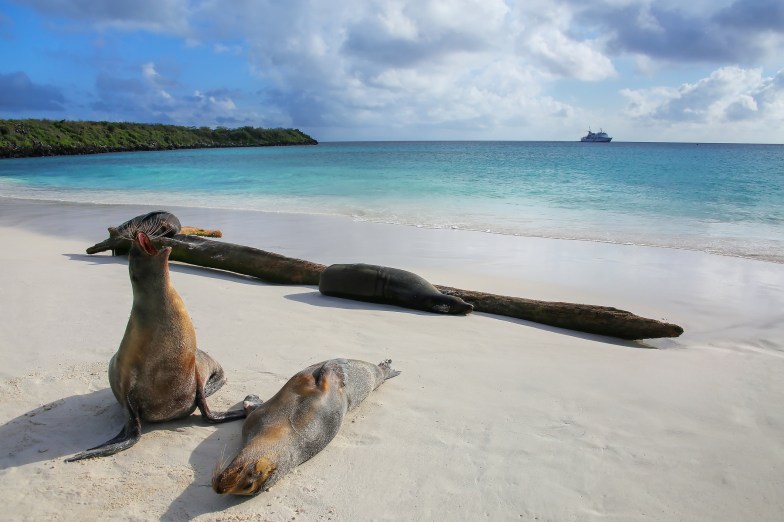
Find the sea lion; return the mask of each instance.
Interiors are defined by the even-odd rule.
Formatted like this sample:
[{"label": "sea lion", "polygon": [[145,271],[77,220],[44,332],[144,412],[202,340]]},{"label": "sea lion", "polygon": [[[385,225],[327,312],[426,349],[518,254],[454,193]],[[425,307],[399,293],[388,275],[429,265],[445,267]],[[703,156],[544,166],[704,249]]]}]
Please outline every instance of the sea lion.
[{"label": "sea lion", "polygon": [[335,437],[347,412],[354,408],[387,379],[397,376],[401,373],[391,368],[391,359],[375,365],[361,360],[333,359],[310,366],[293,376],[276,395],[263,404],[254,396],[247,396],[243,406],[250,412],[242,428],[243,448],[225,469],[217,468],[212,480],[212,487],[218,494],[254,495],[268,489],[293,468],[317,454]]},{"label": "sea lion", "polygon": [[244,418],[245,411],[211,412],[205,398],[219,389],[225,382],[223,370],[215,360],[197,348],[195,330],[182,300],[170,281],[168,260],[171,248],[156,249],[145,232],[137,231],[129,255],[129,271],[133,292],[133,304],[124,336],[116,353],[110,360],[108,374],[112,391],[127,413],[127,421],[121,432],[106,443],[82,452],[66,460],[71,462],[87,458],[107,456],[129,448],[139,440],[141,433],[141,422],[160,422],[189,416],[197,407],[208,422],[215,423]]},{"label": "sea lion", "polygon": [[157,210],[133,218],[116,227],[109,227],[108,230],[111,237],[119,236],[128,239],[133,239],[138,232],[144,232],[149,238],[171,237],[179,233],[182,228],[180,221],[176,216],[166,211],[161,210]]},{"label": "sea lion", "polygon": [[436,313],[463,315],[470,313],[473,309],[472,305],[455,296],[444,295],[423,278],[414,273],[399,269],[369,264],[335,264],[327,267],[320,277],[319,290],[323,295],[388,304]]}]

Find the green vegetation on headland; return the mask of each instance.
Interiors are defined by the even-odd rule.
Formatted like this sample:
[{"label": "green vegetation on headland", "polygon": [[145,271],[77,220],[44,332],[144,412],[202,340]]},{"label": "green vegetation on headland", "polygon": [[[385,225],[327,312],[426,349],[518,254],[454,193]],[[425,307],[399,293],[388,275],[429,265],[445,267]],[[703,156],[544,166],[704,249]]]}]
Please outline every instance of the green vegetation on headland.
[{"label": "green vegetation on headland", "polygon": [[266,129],[247,126],[233,129],[222,127],[214,129],[207,127],[184,127],[175,125],[54,120],[0,120],[0,158],[88,154],[112,152],[167,150],[191,148],[240,147],[297,145],[317,145],[316,140],[297,129]]}]

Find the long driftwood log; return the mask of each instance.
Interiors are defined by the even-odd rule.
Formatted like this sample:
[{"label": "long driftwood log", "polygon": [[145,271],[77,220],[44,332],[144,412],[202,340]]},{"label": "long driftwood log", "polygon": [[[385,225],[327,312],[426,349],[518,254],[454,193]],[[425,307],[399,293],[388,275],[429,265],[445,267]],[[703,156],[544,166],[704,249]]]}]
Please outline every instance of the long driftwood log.
[{"label": "long driftwood log", "polygon": [[611,307],[561,302],[542,301],[460,289],[437,285],[433,285],[442,293],[459,297],[474,306],[474,310],[499,315],[517,318],[548,325],[572,330],[616,337],[629,340],[666,337],[677,337],[683,333],[683,328],[677,325],[639,316],[627,311]]},{"label": "long driftwood log", "polygon": [[[475,311],[516,318],[567,329],[631,340],[680,336],[684,330],[678,325],[638,316],[630,312],[610,307],[571,303],[541,301],[434,285],[443,293],[456,296],[473,305]],[[155,240],[159,245],[172,247],[170,259],[190,264],[233,272],[254,277],[267,282],[285,284],[318,285],[321,273],[326,269],[325,265],[285,256],[246,246],[212,240],[196,236],[179,234],[170,238],[162,237]],[[88,255],[104,251],[128,251],[131,240],[121,237],[111,237],[87,249]]]},{"label": "long driftwood log", "polygon": [[[190,264],[229,271],[258,278],[264,281],[279,284],[293,284],[318,285],[320,275],[327,266],[241,245],[216,241],[197,236],[178,234],[171,237],[160,237],[153,240],[154,243],[172,248],[170,259]],[[110,250],[123,253],[131,248],[131,240],[115,235],[87,249],[88,255]]]}]

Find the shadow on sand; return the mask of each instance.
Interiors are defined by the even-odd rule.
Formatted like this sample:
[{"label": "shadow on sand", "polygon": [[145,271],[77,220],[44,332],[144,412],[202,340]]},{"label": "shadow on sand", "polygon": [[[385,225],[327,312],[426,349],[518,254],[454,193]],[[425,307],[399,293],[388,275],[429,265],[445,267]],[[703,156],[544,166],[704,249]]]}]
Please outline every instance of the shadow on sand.
[{"label": "shadow on sand", "polygon": [[[170,272],[199,275],[223,280],[258,286],[267,286],[271,284],[254,277],[227,271],[192,265],[184,264],[173,261],[169,264]],[[68,253],[70,254],[62,254],[73,261],[78,261],[96,265],[120,264],[127,266],[128,262],[127,256],[95,255]]]},{"label": "shadow on sand", "polygon": [[[406,313],[431,317],[438,317],[442,315],[389,305],[325,296],[316,291],[312,292],[291,294],[284,296],[286,299],[318,307],[337,308],[348,310],[381,310],[402,313]],[[575,331],[551,326],[515,318],[479,312],[473,312],[468,316],[473,315],[487,317],[561,335],[627,348],[654,349],[659,348],[642,340],[631,341],[605,336]],[[456,316],[454,320],[464,320],[466,316]]]},{"label": "shadow on sand", "polygon": [[[125,421],[125,413],[108,388],[81,395],[75,395],[56,400],[25,413],[0,426],[0,470],[55,459],[64,459],[86,449],[99,445],[115,436],[121,429]],[[160,423],[142,423],[142,442],[147,433],[160,430],[173,431],[195,424],[206,424],[197,413],[184,418]],[[227,424],[235,424],[237,430],[241,430],[241,422]]]},{"label": "shadow on sand", "polygon": [[213,433],[199,443],[192,452],[189,461],[195,475],[192,483],[185,488],[177,498],[173,500],[166,512],[161,516],[161,520],[190,520],[204,514],[220,512],[249,500],[255,497],[241,497],[229,495],[220,495],[214,492],[211,487],[212,473],[218,465],[228,463],[239,451],[242,445],[241,437],[242,421],[216,425]]}]

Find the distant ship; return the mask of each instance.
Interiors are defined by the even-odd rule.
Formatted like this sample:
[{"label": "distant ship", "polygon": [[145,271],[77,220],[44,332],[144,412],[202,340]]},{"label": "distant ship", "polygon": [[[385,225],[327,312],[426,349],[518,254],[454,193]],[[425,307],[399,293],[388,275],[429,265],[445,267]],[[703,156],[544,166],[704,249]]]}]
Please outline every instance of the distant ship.
[{"label": "distant ship", "polygon": [[613,139],[610,137],[606,133],[601,130],[597,133],[593,133],[589,128],[588,134],[580,139],[581,142],[609,142]]}]

